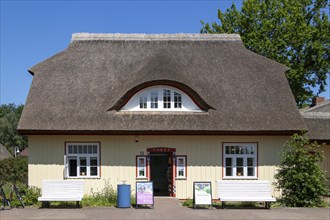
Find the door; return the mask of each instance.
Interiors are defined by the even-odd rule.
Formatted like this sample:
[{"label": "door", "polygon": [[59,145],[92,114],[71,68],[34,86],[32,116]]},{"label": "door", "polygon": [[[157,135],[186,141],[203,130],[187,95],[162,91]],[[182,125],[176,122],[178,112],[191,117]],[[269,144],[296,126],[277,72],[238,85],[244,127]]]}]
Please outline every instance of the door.
[{"label": "door", "polygon": [[154,195],[157,196],[172,196],[172,175],[173,177],[172,168],[172,155],[168,153],[151,153],[150,156],[150,178],[152,182],[153,180],[154,190]]}]

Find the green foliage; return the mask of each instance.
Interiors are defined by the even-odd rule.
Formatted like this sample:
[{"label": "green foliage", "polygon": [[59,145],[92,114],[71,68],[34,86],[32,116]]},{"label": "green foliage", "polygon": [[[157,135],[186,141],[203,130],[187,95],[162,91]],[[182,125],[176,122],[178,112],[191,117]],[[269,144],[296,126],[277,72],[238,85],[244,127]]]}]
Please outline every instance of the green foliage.
[{"label": "green foliage", "polygon": [[37,187],[25,187],[23,192],[22,195],[24,203],[27,206],[36,206],[40,207],[41,203],[38,201],[38,197],[42,196],[41,195],[41,189]]},{"label": "green foliage", "polygon": [[8,182],[12,182],[16,181],[24,183],[27,183],[28,175],[28,163],[27,158],[19,157],[15,157],[17,158],[8,158],[0,161],[0,171],[1,181]]},{"label": "green foliage", "polygon": [[27,148],[27,138],[20,135],[19,134],[17,130],[17,125],[24,107],[23,105],[16,106],[15,104],[10,104],[6,105],[1,105],[0,108],[0,143],[6,147],[11,154],[14,154],[14,149],[17,145],[21,152],[26,146]]},{"label": "green foliage", "polygon": [[194,204],[193,203],[193,199],[189,199],[185,200],[182,204],[184,206],[188,206],[186,207],[192,208]]},{"label": "green foliage", "polygon": [[327,12],[329,6],[326,0],[303,0],[299,1],[285,0],[245,0],[240,11],[236,9],[235,4],[225,12],[218,10],[218,15],[219,23],[215,22],[211,24],[202,22],[203,27],[200,33],[239,33],[245,46],[249,49],[257,53],[279,62],[291,68],[287,75],[290,86],[298,105],[302,106],[310,102],[312,97],[314,96],[312,88],[318,88],[317,95],[325,90],[327,75],[330,69],[330,59],[329,55],[330,45],[330,24]]},{"label": "green foliage", "polygon": [[84,197],[82,201],[82,205],[83,207],[88,206],[96,207],[97,206],[115,206],[116,204],[117,198],[117,194],[116,192],[111,185],[109,180],[105,180],[105,185],[103,189],[99,192],[92,192],[91,195],[85,196]]},{"label": "green foliage", "polygon": [[278,180],[275,184],[277,189],[281,190],[282,197],[281,200],[284,205],[291,207],[308,207],[323,206],[323,200],[322,195],[327,193],[326,181],[324,171],[320,168],[320,163],[323,159],[323,153],[320,149],[320,146],[316,143],[310,143],[308,139],[303,135],[294,134],[286,144],[282,156],[282,160],[278,172],[274,177]]}]

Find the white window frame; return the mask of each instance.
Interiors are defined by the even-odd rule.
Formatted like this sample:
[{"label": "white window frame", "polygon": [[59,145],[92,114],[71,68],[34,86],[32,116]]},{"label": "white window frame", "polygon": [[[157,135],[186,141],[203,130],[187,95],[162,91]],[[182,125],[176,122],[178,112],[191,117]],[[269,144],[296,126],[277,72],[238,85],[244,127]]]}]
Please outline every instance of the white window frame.
[{"label": "white window frame", "polygon": [[[257,163],[258,157],[258,143],[223,143],[223,179],[257,179],[258,177],[258,167]],[[228,177],[227,173],[226,158],[232,158],[232,171],[231,169],[232,175]],[[239,175],[237,163],[237,158],[242,158],[243,160],[243,174]],[[248,176],[248,168],[253,168],[254,175],[252,176]],[[253,158],[253,166],[248,166],[248,158]]]},{"label": "white window frame", "polygon": [[[187,156],[176,156],[176,179],[186,179],[187,177]],[[183,164],[179,164],[179,160],[182,160],[183,162]],[[183,171],[183,175],[180,175],[180,171]]]},{"label": "white window frame", "polygon": [[[74,179],[75,178],[99,178],[100,176],[100,143],[94,142],[86,142],[82,143],[78,142],[67,142],[65,145],[65,169],[66,178]],[[75,158],[77,162],[77,169],[76,167],[77,176],[70,176],[70,166],[69,162],[71,158]],[[91,175],[91,173],[90,169],[96,165],[91,165],[91,159],[96,157],[97,161],[97,175]],[[86,158],[86,166],[80,166],[80,159],[82,158]],[[84,175],[80,175],[80,168],[82,167],[86,167],[86,174]],[[95,145],[96,147],[96,153],[92,151]],[[75,153],[74,150],[74,146],[77,146],[77,150]],[[79,150],[79,146],[82,146],[82,150],[80,153]],[[72,152],[69,152],[69,149],[71,145],[72,147]],[[89,151],[89,146],[93,146],[91,148],[91,154]],[[87,151],[85,153],[84,151],[84,147],[86,146]]]},{"label": "white window frame", "polygon": [[[137,112],[146,111],[150,111],[181,112],[205,112],[196,105],[196,104],[187,94],[180,90],[176,88],[169,86],[151,86],[140,91],[133,95],[131,99],[126,103],[120,111],[139,111]],[[164,107],[164,91],[169,89],[170,93],[169,100],[170,98],[169,104],[170,108]],[[155,104],[154,100],[157,100],[157,108],[155,108]],[[156,94],[157,92],[157,98],[151,94]],[[146,102],[146,107],[144,106]]]},{"label": "white window frame", "polygon": [[[136,178],[143,178],[143,179],[147,178],[147,157],[145,156],[136,156]],[[141,169],[144,173],[144,175],[140,175],[140,173]],[[140,163],[140,161],[142,161],[143,159],[143,163]]]}]

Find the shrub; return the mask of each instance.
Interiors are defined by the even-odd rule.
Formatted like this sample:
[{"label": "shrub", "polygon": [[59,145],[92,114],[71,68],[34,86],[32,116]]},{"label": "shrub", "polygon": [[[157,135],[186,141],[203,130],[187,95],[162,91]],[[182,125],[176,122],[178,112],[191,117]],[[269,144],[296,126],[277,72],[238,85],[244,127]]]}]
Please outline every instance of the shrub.
[{"label": "shrub", "polygon": [[82,201],[82,206],[93,206],[91,207],[100,206],[114,206],[116,205],[117,197],[116,191],[113,188],[109,180],[105,180],[105,187],[99,192],[91,192],[91,195],[85,196],[84,197]]},{"label": "shrub", "polygon": [[38,197],[42,196],[41,195],[41,190],[40,188],[31,186],[32,187],[26,187],[24,191],[23,198],[24,202],[26,206],[40,206],[41,203],[38,201]]},{"label": "shrub", "polygon": [[0,172],[1,180],[5,182],[12,182],[16,181],[24,183],[27,183],[28,175],[28,163],[27,158],[19,157],[15,157],[17,158],[8,158],[0,161]]},{"label": "shrub", "polygon": [[320,168],[320,163],[323,159],[323,153],[320,149],[320,146],[316,143],[310,143],[308,139],[303,135],[294,134],[286,144],[282,156],[282,160],[278,172],[275,176],[277,180],[275,184],[277,189],[281,190],[282,197],[281,200],[284,205],[291,207],[308,207],[323,206],[324,204],[322,196],[327,193],[326,181],[324,171]]}]

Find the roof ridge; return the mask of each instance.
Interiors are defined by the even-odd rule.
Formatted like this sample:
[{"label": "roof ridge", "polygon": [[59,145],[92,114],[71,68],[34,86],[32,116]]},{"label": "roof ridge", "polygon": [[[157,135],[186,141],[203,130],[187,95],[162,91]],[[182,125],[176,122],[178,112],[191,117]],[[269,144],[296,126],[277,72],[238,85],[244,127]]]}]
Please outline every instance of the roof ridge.
[{"label": "roof ridge", "polygon": [[114,33],[73,33],[72,36],[71,42],[84,41],[142,41],[241,41],[240,34],[196,34],[188,33],[166,34],[142,34],[134,33],[130,34]]}]

